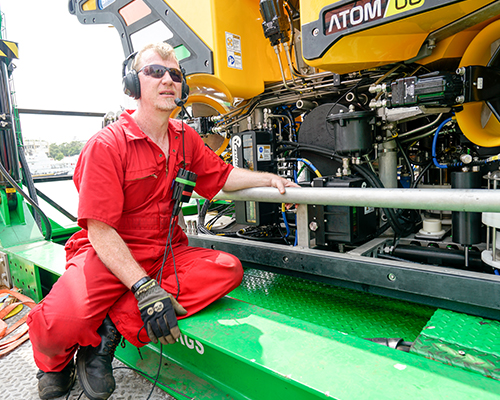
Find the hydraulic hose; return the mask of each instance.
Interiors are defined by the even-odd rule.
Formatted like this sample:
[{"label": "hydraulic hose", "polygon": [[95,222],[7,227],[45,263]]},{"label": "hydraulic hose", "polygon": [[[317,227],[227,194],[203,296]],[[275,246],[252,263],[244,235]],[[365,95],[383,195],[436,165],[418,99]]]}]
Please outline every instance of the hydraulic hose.
[{"label": "hydraulic hose", "polygon": [[437,129],[434,135],[432,146],[432,158],[435,166],[441,169],[445,169],[448,168],[448,165],[440,164],[437,160],[436,155],[436,151],[437,139],[440,132],[444,125],[451,121],[452,121],[452,116],[441,123]]},{"label": "hydraulic hose", "polygon": [[409,158],[401,144],[397,139],[396,142],[396,143],[406,163],[408,168],[408,172],[410,177],[410,187],[413,187],[415,179],[411,162],[410,162]]},{"label": "hydraulic hose", "polygon": [[[24,176],[24,180],[27,187],[29,195],[34,202],[38,205],[38,198],[36,190],[32,176],[25,156],[24,147],[19,147],[19,151],[18,151],[20,163],[22,168],[22,172]],[[42,231],[42,227],[40,215],[35,208],[33,211],[33,216],[41,232]]]},{"label": "hydraulic hose", "polygon": [[412,188],[416,188],[421,180],[424,176],[425,174],[433,164],[433,162],[431,161],[427,163],[427,164],[419,174],[417,178],[414,182],[412,186]]},{"label": "hydraulic hose", "polygon": [[[322,177],[322,175],[318,169],[308,160],[304,158],[286,158],[287,161],[297,161],[301,162],[307,167],[318,177]],[[297,180],[298,179],[295,179],[296,183],[298,183]]]},{"label": "hydraulic hose", "polygon": [[[296,151],[300,149],[311,151],[329,158],[339,160],[337,161],[342,161],[342,157],[336,154],[331,150],[326,149],[312,145],[296,143],[296,142],[283,141],[279,143],[290,147],[281,149],[281,151],[292,150]],[[383,188],[384,186],[378,177],[368,169],[361,165],[352,164],[353,170],[359,173],[364,178],[365,178],[370,185],[375,188]],[[409,228],[405,227],[399,222],[394,209],[382,208],[387,217],[392,228],[398,236],[402,236],[408,233]]]},{"label": "hydraulic hose", "polygon": [[205,227],[205,218],[208,211],[210,205],[210,201],[206,199],[201,209],[198,214],[198,231],[205,234],[214,235],[214,233]]}]

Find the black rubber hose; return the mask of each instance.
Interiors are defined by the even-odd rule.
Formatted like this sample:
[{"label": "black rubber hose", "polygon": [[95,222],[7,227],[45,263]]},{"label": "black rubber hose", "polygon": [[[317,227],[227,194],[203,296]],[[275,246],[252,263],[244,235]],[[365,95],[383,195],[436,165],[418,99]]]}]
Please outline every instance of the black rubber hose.
[{"label": "black rubber hose", "polygon": [[396,143],[406,163],[408,168],[408,172],[410,176],[410,187],[413,187],[415,179],[413,171],[412,165],[406,152],[399,141],[397,140],[396,139]]},{"label": "black rubber hose", "polygon": [[416,188],[423,177],[424,175],[429,169],[433,164],[433,163],[432,159],[424,168],[419,174],[417,178],[414,182],[412,188]]},{"label": "black rubber hose", "polygon": [[[280,149],[280,151],[304,149],[336,160],[342,161],[342,157],[334,153],[333,151],[312,145],[303,144],[287,141],[282,141],[280,144],[288,145],[288,148]],[[353,164],[352,168],[368,181],[371,186],[377,188],[383,188],[384,186],[378,177],[370,170],[360,165]],[[398,236],[404,236],[410,228],[406,228],[399,222],[395,212],[393,209],[381,208],[387,216],[391,225],[391,226]]]},{"label": "black rubber hose", "polygon": [[[18,150],[20,162],[22,168],[22,172],[24,176],[24,181],[28,189],[29,195],[34,202],[38,205],[38,198],[36,190],[32,176],[25,156],[24,146],[19,146]],[[41,218],[35,208],[33,211],[33,216],[41,232],[42,230]]]},{"label": "black rubber hose", "polygon": [[201,209],[201,212],[198,213],[198,226],[197,228],[199,232],[211,235],[215,234],[205,227],[205,218],[208,211],[210,205],[210,201],[206,199]]}]

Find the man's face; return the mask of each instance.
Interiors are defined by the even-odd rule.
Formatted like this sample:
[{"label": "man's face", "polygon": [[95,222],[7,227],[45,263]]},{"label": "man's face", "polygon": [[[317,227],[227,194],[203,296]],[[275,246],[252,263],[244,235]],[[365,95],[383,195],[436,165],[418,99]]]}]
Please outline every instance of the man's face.
[{"label": "man's face", "polygon": [[[156,78],[147,75],[143,72],[139,72],[138,77],[139,75],[141,90],[140,104],[141,108],[151,111],[159,111],[170,112],[176,108],[175,99],[180,97],[181,88],[181,84],[173,81],[168,71],[160,78]],[[154,50],[149,50],[143,54],[141,62],[141,68],[148,65],[161,65],[166,67],[179,69],[178,63],[173,59],[163,60]]]}]

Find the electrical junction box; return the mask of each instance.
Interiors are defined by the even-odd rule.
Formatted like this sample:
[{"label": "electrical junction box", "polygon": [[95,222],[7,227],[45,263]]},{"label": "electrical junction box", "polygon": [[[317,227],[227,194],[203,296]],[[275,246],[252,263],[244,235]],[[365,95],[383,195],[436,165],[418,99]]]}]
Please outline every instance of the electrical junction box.
[{"label": "electrical junction box", "polygon": [[[377,230],[377,214],[375,208],[368,207],[332,206],[312,205],[308,205],[309,217],[309,227],[314,233],[316,241],[316,245],[325,246],[334,243],[355,244],[370,239]],[[347,177],[325,176],[316,178],[312,181],[312,187],[336,187],[341,188],[354,187],[361,188],[366,186],[366,181],[360,177]]]},{"label": "electrical junction box", "polygon": [[[274,154],[275,147],[274,136],[270,131],[261,130],[259,131],[246,131],[233,135],[232,140],[232,144],[233,166],[240,168],[245,168],[254,171],[258,171],[276,173],[277,169]],[[237,223],[256,226],[274,223],[277,219],[279,207],[276,203],[267,203],[248,201],[235,201],[235,217]]]}]

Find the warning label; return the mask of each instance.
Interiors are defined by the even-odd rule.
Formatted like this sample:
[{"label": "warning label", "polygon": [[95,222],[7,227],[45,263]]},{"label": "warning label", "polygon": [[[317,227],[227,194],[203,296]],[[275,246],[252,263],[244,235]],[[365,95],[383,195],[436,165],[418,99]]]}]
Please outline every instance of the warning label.
[{"label": "warning label", "polygon": [[257,161],[271,161],[271,146],[269,145],[257,145]]},{"label": "warning label", "polygon": [[227,32],[225,32],[226,42],[227,64],[229,68],[239,69],[242,70],[242,63],[241,44],[241,40],[240,36]]}]

